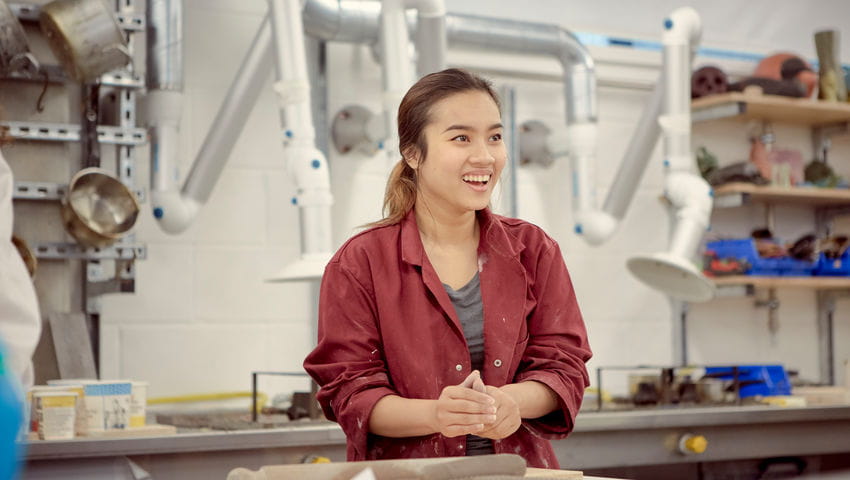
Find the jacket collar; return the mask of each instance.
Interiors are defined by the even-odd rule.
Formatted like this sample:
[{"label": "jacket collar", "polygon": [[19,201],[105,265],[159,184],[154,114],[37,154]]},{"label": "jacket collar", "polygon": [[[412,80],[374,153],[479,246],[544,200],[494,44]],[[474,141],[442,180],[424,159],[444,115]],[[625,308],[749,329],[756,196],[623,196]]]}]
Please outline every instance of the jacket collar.
[{"label": "jacket collar", "polygon": [[[506,231],[503,224],[498,220],[498,216],[494,214],[487,208],[476,212],[479,223],[481,235],[479,243],[479,253],[492,253],[511,258],[518,258],[525,245]],[[402,260],[409,264],[422,267],[425,263],[426,256],[419,232],[414,210],[411,209],[400,223],[401,231],[401,252]]]}]

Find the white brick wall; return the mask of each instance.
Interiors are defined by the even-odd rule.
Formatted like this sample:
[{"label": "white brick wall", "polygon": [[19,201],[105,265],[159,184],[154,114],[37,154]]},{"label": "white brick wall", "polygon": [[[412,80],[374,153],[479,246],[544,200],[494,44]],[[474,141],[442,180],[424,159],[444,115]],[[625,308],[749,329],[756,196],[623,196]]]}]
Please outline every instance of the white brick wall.
[{"label": "white brick wall", "polygon": [[[298,370],[312,343],[311,294],[307,285],[267,284],[263,280],[296,257],[299,251],[297,210],[288,203],[294,187],[283,169],[274,97],[268,81],[209,203],[186,233],[171,237],[159,231],[147,206],[137,230],[139,240],[148,244],[150,258],[138,264],[137,294],[105,297],[101,350],[104,376],[150,380],[152,396],[248,389],[251,370]],[[567,164],[557,164],[549,170],[524,169],[518,173],[521,216],[545,227],[561,243],[589,329],[595,355],[590,367],[630,364],[666,364],[672,360],[671,308],[665,297],[640,284],[628,274],[624,263],[631,254],[664,249],[668,232],[666,214],[659,200],[662,185],[661,152],[657,147],[622,227],[606,246],[591,248],[573,234]],[[811,378],[817,377],[816,331],[814,327],[814,294],[804,291],[780,290],[780,331],[773,340],[766,330],[767,312],[754,308],[751,298],[723,299],[691,308],[688,343],[694,363],[781,362]],[[182,128],[181,155],[185,176],[265,9],[263,0],[237,1],[186,1],[186,100]],[[331,154],[332,181],[336,202],[333,212],[335,243],[340,245],[359,225],[378,218],[385,181],[385,158],[343,155]],[[598,170],[599,201],[603,200],[649,91],[601,86],[599,90],[600,134]],[[375,111],[380,103],[380,70],[365,47],[332,44],[329,49],[329,117],[346,104],[359,103]],[[535,118],[553,125],[563,121],[562,87],[554,82],[496,78],[517,87],[519,122]],[[740,124],[720,123],[698,127],[697,135],[726,161],[745,158],[748,147]],[[747,235],[752,222],[762,222],[762,211],[757,207],[715,213],[713,231]],[[850,357],[850,302],[840,301],[836,318],[836,359]],[[778,218],[778,232],[790,240],[810,229],[811,216],[801,209],[791,209]],[[451,51],[449,60],[456,65],[501,65],[501,55]],[[776,132],[809,155],[808,133],[778,127]],[[524,10],[527,19],[572,24],[558,8],[542,19]],[[529,68],[558,72],[553,62],[527,59]],[[850,152],[850,140],[835,138],[836,151]],[[449,8],[474,8],[475,2],[449,2]],[[477,13],[497,16],[501,10],[488,8]],[[660,19],[669,5],[656,1]],[[147,167],[140,163],[139,176],[146,179]]]}]

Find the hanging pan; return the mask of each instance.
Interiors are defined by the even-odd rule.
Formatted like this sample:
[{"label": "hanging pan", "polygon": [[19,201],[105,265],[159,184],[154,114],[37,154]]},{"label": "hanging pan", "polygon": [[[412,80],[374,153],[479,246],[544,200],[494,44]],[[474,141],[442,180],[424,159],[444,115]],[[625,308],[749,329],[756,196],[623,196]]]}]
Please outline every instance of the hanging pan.
[{"label": "hanging pan", "polygon": [[21,70],[30,70],[33,72],[38,70],[38,64],[34,58],[30,53],[26,37],[23,28],[17,18],[5,2],[4,0],[0,0],[0,76],[6,76],[13,72]]},{"label": "hanging pan", "polygon": [[136,222],[140,208],[139,204],[134,193],[118,179],[99,168],[88,168],[78,171],[72,179],[62,203],[62,215],[66,230],[82,245],[92,247],[104,247],[113,243],[128,232]]},{"label": "hanging pan", "polygon": [[51,49],[69,75],[79,82],[89,83],[94,81],[103,74],[126,65],[131,59],[125,37],[111,8],[103,0],[56,0],[41,7],[39,22]]}]

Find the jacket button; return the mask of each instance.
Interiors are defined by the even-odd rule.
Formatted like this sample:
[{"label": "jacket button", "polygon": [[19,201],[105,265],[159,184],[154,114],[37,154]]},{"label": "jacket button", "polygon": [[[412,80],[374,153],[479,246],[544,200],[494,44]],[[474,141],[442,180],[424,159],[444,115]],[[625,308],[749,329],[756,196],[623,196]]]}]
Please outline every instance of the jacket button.
[{"label": "jacket button", "polygon": [[495,361],[494,359],[494,366],[496,367],[500,367],[502,365],[502,361],[500,359],[496,359]]},{"label": "jacket button", "polygon": [[455,368],[456,368],[457,371],[461,371],[463,368],[461,364],[457,364]]}]

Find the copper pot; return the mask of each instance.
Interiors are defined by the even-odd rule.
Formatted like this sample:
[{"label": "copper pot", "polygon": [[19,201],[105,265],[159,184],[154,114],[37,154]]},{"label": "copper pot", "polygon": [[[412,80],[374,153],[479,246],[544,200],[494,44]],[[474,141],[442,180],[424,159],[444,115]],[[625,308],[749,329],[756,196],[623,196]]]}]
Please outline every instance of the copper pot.
[{"label": "copper pot", "polygon": [[93,247],[104,247],[113,243],[128,232],[136,222],[140,208],[138,201],[134,193],[118,179],[99,168],[86,168],[76,173],[69,184],[67,193],[62,202],[62,215],[66,230],[82,245]]},{"label": "copper pot", "polygon": [[29,52],[29,48],[23,28],[14,14],[4,0],[0,0],[0,75],[6,75],[12,72],[29,68],[37,71],[38,65],[34,58]]},{"label": "copper pot", "polygon": [[41,7],[39,22],[51,49],[71,77],[80,82],[92,82],[103,74],[126,65],[131,59],[124,35],[111,8],[102,0],[56,0]]}]

